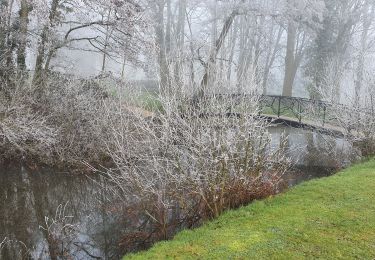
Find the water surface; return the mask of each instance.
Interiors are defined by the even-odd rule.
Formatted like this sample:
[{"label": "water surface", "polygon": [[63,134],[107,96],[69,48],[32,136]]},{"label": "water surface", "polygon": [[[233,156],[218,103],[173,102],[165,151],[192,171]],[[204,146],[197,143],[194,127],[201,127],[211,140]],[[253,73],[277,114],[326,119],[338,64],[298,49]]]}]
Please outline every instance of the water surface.
[{"label": "water surface", "polygon": [[[75,175],[48,168],[32,169],[23,165],[14,164],[10,166],[1,166],[0,171],[0,259],[10,260],[17,259],[63,259],[56,256],[64,255],[64,259],[119,259],[122,254],[119,245],[121,235],[135,223],[132,219],[121,211],[120,203],[116,203],[105,190],[106,183],[100,178],[91,176]],[[272,147],[280,146],[281,135],[285,134],[289,136],[287,140],[287,155],[293,159],[294,169],[283,177],[289,187],[310,179],[327,176],[339,167],[347,166],[355,157],[354,149],[344,140],[323,135],[304,130],[280,127],[271,127],[270,131],[272,135]]]}]

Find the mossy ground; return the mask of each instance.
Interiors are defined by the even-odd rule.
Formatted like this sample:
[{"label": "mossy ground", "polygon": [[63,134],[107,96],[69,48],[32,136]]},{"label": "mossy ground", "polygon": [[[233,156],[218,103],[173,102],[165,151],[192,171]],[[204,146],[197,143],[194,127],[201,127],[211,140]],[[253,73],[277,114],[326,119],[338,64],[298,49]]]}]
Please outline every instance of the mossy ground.
[{"label": "mossy ground", "polygon": [[375,259],[375,159],[345,170],[334,176],[307,182],[300,185],[283,194],[261,201],[256,202],[237,210],[229,211],[217,219],[194,230],[187,230],[180,233],[171,241],[161,242],[148,251],[126,256],[125,259]]}]

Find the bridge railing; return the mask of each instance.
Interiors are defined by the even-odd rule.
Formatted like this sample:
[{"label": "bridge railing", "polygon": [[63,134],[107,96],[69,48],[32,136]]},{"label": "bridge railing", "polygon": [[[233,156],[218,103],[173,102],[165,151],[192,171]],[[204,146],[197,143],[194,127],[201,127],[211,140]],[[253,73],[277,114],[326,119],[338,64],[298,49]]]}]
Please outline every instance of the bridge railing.
[{"label": "bridge railing", "polygon": [[[327,125],[342,127],[341,126],[347,127],[350,124],[355,124],[359,120],[366,120],[370,117],[375,115],[373,111],[358,108],[354,108],[341,104],[334,104],[324,101],[304,98],[270,95],[261,95],[257,98],[259,105],[259,114],[280,118],[285,118],[298,121],[299,125],[303,123],[323,127]],[[254,95],[238,94],[216,94],[206,98],[214,98],[224,101],[230,101],[227,110],[228,113],[241,113],[241,108],[236,106],[245,102],[254,102]]]},{"label": "bridge railing", "polygon": [[327,122],[331,122],[337,119],[332,112],[334,107],[326,102],[318,100],[311,100],[303,98],[294,97],[276,96],[271,96],[262,95],[260,98],[260,110],[262,114],[265,114],[279,117],[286,117],[297,120],[300,124],[303,121],[312,121],[322,125],[323,127]]},{"label": "bridge railing", "polygon": [[361,121],[372,120],[375,114],[373,110],[357,107],[352,107],[342,104],[336,104],[323,101],[296,97],[274,96],[270,96],[262,95],[260,98],[260,112],[266,114],[270,112],[279,118],[283,116],[296,119],[301,123],[303,121],[313,123],[323,127],[328,124],[334,126],[338,126],[350,129],[349,125],[359,124]]}]

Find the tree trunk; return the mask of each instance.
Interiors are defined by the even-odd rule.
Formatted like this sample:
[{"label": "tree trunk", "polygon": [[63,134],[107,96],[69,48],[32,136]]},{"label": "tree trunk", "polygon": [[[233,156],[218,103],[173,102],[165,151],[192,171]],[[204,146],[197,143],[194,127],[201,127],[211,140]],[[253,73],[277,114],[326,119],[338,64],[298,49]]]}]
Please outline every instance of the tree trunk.
[{"label": "tree trunk", "polygon": [[13,56],[15,48],[15,40],[14,29],[12,26],[12,12],[13,8],[14,0],[7,1],[2,0],[4,1],[0,1],[0,10],[2,17],[0,17],[0,90],[3,90],[6,98],[10,100],[11,95],[10,90],[14,85],[12,80],[14,75],[14,63]]},{"label": "tree trunk", "polygon": [[[185,32],[185,21],[186,15],[185,17],[186,9],[186,0],[180,0],[179,2],[179,6],[178,19],[176,31],[176,40],[177,44],[176,45],[176,49],[179,55],[184,55],[184,51],[183,50],[184,46]],[[180,59],[177,60],[175,64],[174,72],[175,76],[175,80],[178,85],[180,85],[182,81],[181,78],[181,68],[182,66],[181,61],[184,58],[180,56]]]},{"label": "tree trunk", "polygon": [[206,90],[210,77],[213,72],[217,55],[222,46],[231,27],[235,18],[238,14],[238,10],[234,10],[231,14],[226,20],[223,27],[219,37],[216,41],[214,46],[209,57],[205,71],[205,73],[201,82],[201,95],[203,95]]},{"label": "tree trunk", "polygon": [[[269,74],[272,66],[276,58],[277,53],[279,49],[279,46],[282,34],[283,34],[283,29],[284,28],[280,27],[277,36],[276,41],[274,45],[273,50],[269,50],[269,52],[266,61],[266,65],[263,76],[263,83],[262,81],[263,87],[263,94],[266,95],[267,93],[267,87]],[[273,33],[272,36],[270,37],[273,37]]]},{"label": "tree trunk", "polygon": [[241,17],[241,27],[240,38],[239,47],[240,51],[238,59],[237,79],[238,91],[239,92],[241,91],[240,87],[246,73],[246,67],[248,63],[248,59],[252,60],[251,59],[253,46],[254,45],[249,42],[250,34],[250,29],[251,29],[247,21],[244,17]]},{"label": "tree trunk", "polygon": [[168,57],[171,50],[171,36],[172,18],[172,13],[171,4],[171,0],[167,0],[167,19],[165,37],[165,42],[166,54]]},{"label": "tree trunk", "polygon": [[18,69],[21,73],[25,71],[26,69],[26,54],[27,40],[29,13],[29,8],[28,1],[26,0],[21,0],[21,6],[19,14],[20,14],[20,21],[19,38],[17,54],[17,65]]},{"label": "tree trunk", "polygon": [[124,80],[125,78],[125,70],[126,62],[126,58],[125,54],[124,54],[122,66],[121,75],[121,79]]},{"label": "tree trunk", "polygon": [[35,66],[35,70],[33,80],[33,84],[37,86],[41,84],[42,83],[42,79],[44,72],[43,67],[44,63],[45,49],[46,41],[47,43],[48,26],[46,25],[43,30],[37,52],[37,56]]},{"label": "tree trunk", "polygon": [[[104,47],[103,55],[102,64],[101,72],[104,73],[106,67],[107,53],[108,44],[110,35],[109,25],[107,25],[106,28],[105,40]],[[108,24],[110,19],[111,13],[111,9],[109,9],[107,18],[107,22]]]},{"label": "tree trunk", "polygon": [[263,29],[265,20],[265,19],[264,15],[263,17],[260,17],[259,25],[257,27],[257,39],[255,43],[254,64],[253,64],[255,71],[255,78],[256,86],[259,86],[261,81],[260,70],[259,65],[259,61],[261,53],[261,47],[262,35],[261,30]]},{"label": "tree trunk", "polygon": [[164,13],[165,1],[163,0],[158,0],[156,4],[157,13],[156,14],[156,39],[159,46],[158,62],[159,64],[160,86],[162,95],[163,94],[167,94],[168,88],[168,81],[169,77],[168,68],[166,57],[165,31],[164,28]]},{"label": "tree trunk", "polygon": [[[196,83],[195,80],[194,61],[195,62],[194,56],[195,58],[195,52],[193,42],[193,34],[190,20],[188,18],[187,20],[190,36],[189,46],[190,48],[190,82],[192,85],[195,90]],[[187,17],[186,11],[185,14]]]},{"label": "tree trunk", "polygon": [[7,40],[6,62],[6,65],[8,70],[8,74],[11,74],[13,71],[13,52],[15,48],[14,36],[12,34],[13,30],[12,25],[12,12],[13,8],[14,0],[10,0],[8,3],[7,23],[7,25],[8,29],[6,38]]},{"label": "tree trunk", "polygon": [[[6,71],[5,73],[6,66],[5,66],[6,46],[6,32],[7,30],[6,21],[3,16],[2,18],[0,15],[0,80],[3,81],[5,77]],[[6,12],[4,11],[5,7],[5,2],[4,4],[0,4],[0,12],[2,13]],[[2,86],[0,86],[1,90],[2,88]]]},{"label": "tree trunk", "polygon": [[[358,106],[360,102],[360,95],[362,88],[364,77],[365,59],[367,50],[368,33],[371,26],[372,21],[369,17],[368,13],[369,9],[369,5],[367,1],[365,8],[364,6],[363,19],[363,25],[361,37],[361,46],[358,63],[357,72],[357,77],[355,87],[355,95],[354,106]],[[374,7],[373,5],[371,12],[371,17],[373,17],[374,11]]]},{"label": "tree trunk", "polygon": [[227,79],[230,83],[231,80],[232,70],[232,65],[234,58],[235,49],[237,44],[238,28],[238,21],[235,21],[234,27],[232,35],[230,53],[229,60],[228,62]]},{"label": "tree trunk", "polygon": [[48,23],[44,26],[40,39],[35,66],[35,70],[33,80],[33,85],[37,86],[40,88],[43,82],[44,72],[45,72],[44,67],[45,55],[46,49],[46,45],[49,39],[50,28],[52,27],[54,22],[57,15],[57,11],[59,2],[59,0],[53,0],[51,6]]},{"label": "tree trunk", "polygon": [[286,54],[285,61],[285,71],[283,89],[282,95],[291,97],[293,93],[293,87],[295,75],[295,54],[296,40],[297,30],[295,25],[293,21],[290,21],[288,25],[287,40]]}]

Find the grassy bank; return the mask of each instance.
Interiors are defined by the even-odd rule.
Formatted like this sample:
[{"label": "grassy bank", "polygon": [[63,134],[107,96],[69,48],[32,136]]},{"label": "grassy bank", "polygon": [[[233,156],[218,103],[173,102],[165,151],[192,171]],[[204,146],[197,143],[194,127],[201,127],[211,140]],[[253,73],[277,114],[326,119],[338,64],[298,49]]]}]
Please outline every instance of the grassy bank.
[{"label": "grassy bank", "polygon": [[375,255],[375,160],[370,161],[350,168],[332,177],[310,181],[296,187],[284,194],[262,201],[256,202],[246,207],[226,213],[216,220],[192,231],[184,231],[178,234],[173,241],[159,243],[149,251],[125,257],[131,259],[301,259],[305,258],[336,259],[374,259]]}]

